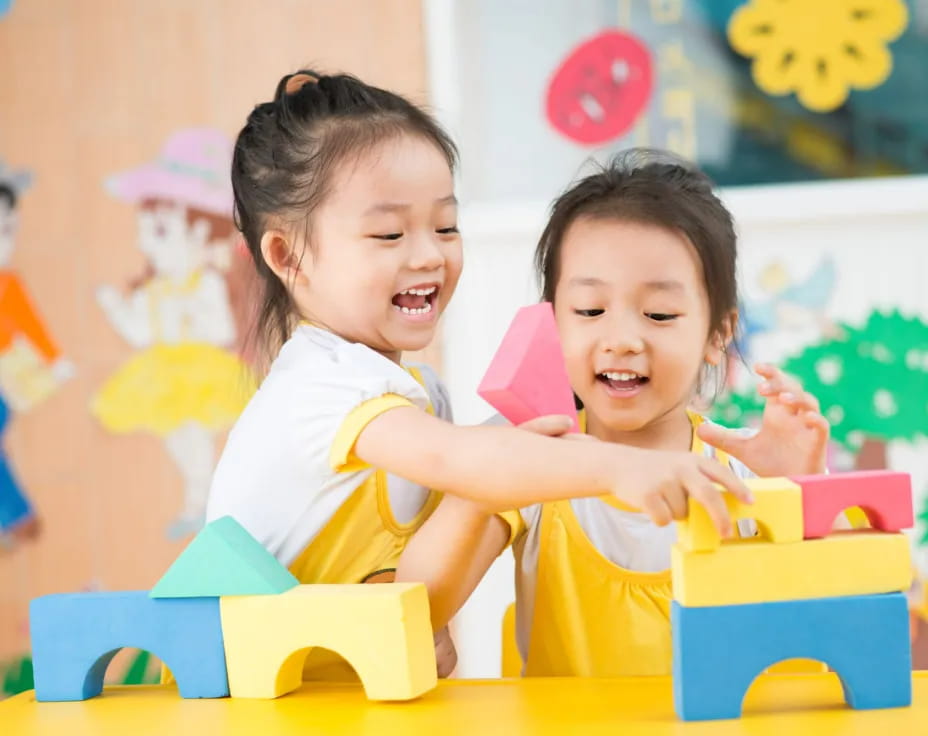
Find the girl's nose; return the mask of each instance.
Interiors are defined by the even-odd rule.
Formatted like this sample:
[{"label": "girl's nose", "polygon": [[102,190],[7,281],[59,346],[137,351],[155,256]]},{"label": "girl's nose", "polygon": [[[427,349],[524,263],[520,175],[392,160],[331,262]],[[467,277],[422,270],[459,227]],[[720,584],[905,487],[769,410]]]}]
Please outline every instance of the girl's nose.
[{"label": "girl's nose", "polygon": [[413,270],[420,270],[427,271],[436,270],[442,266],[444,262],[444,255],[439,245],[433,238],[426,236],[421,236],[416,238],[412,246],[412,250],[409,257],[409,267]]}]

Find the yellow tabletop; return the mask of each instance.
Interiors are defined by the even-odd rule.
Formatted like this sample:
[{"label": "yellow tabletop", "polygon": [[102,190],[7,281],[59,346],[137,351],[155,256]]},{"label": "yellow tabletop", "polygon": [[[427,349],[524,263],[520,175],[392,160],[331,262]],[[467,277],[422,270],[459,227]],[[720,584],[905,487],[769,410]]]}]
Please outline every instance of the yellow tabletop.
[{"label": "yellow tabletop", "polygon": [[299,691],[275,700],[183,700],[172,686],[125,686],[105,689],[102,696],[78,703],[36,703],[31,691],[0,703],[0,734],[27,736],[51,734],[73,736],[141,736],[145,734],[214,736],[267,734],[307,736],[311,734],[437,734],[441,736],[500,734],[682,734],[778,734],[903,735],[928,733],[928,671],[913,674],[913,707],[878,711],[853,711],[843,704],[839,680],[834,674],[769,675],[756,679],[748,694],[742,719],[730,721],[681,723],[673,714],[670,678],[579,679],[537,678],[484,681],[442,680],[435,690],[415,701],[403,703],[373,703],[366,700],[359,685],[306,683]]}]

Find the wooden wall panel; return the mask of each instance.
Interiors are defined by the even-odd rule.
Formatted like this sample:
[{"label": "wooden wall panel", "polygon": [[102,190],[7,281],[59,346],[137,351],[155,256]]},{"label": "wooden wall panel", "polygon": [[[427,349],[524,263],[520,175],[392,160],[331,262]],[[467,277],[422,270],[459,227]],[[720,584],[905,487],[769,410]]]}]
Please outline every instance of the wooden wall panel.
[{"label": "wooden wall panel", "polygon": [[135,208],[110,196],[103,187],[105,177],[152,160],[172,131],[206,125],[234,136],[253,104],[269,98],[280,76],[307,62],[328,70],[344,70],[422,101],[426,96],[420,0],[242,0],[16,0],[0,24],[0,157],[13,167],[33,171],[33,184],[20,198],[20,226],[13,266],[26,284],[47,325],[76,369],[76,376],[43,404],[15,418],[4,440],[10,458],[45,524],[39,539],[0,554],[0,660],[25,651],[27,600],[40,594],[98,586],[109,589],[148,587],[183,546],[166,538],[164,529],[180,505],[181,483],[160,439],[149,435],[110,435],[89,415],[89,398],[131,353],[106,320],[93,295],[99,284],[125,284],[144,270],[144,260],[136,245]]}]

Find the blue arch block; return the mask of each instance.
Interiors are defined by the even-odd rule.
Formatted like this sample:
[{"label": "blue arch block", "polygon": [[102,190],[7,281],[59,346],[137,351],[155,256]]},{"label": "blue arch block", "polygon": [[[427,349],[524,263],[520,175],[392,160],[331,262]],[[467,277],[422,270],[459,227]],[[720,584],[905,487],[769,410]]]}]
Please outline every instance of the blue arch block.
[{"label": "blue arch block", "polygon": [[146,650],[162,659],[175,676],[181,696],[185,698],[215,698],[229,695],[218,598],[151,599],[147,591],[47,595],[33,600],[30,605],[30,622],[36,699],[40,701],[70,701],[87,699],[101,693],[105,670],[115,654],[123,647],[134,647]]},{"label": "blue arch block", "polygon": [[772,664],[785,659],[808,658],[826,662],[840,676],[847,704],[856,709],[889,708],[911,705],[911,659],[908,611],[904,594],[854,596],[715,607],[685,607],[674,601],[671,607],[674,705],[678,716],[685,721],[735,718],[740,717],[743,698],[755,677]]}]

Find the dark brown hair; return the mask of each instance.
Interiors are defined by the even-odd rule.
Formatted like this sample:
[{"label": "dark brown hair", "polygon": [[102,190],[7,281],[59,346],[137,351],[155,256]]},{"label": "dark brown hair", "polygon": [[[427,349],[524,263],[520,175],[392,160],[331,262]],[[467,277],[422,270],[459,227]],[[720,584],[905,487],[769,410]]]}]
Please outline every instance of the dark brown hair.
[{"label": "dark brown hair", "polygon": [[260,242],[271,218],[304,225],[308,234],[311,214],[328,195],[334,168],[350,157],[356,157],[383,142],[404,135],[416,135],[438,146],[453,171],[458,159],[453,141],[431,116],[402,96],[367,84],[348,74],[322,75],[310,70],[302,70],[284,77],[278,82],[273,101],[257,104],[237,138],[233,154],[232,173],[236,225],[242,233],[257,270],[262,293],[257,303],[254,336],[268,354],[273,354],[290,335],[296,318],[287,288],[263,260]]},{"label": "dark brown hair", "polygon": [[714,193],[711,180],[690,163],[668,152],[636,148],[616,154],[594,172],[578,181],[554,202],[549,220],[540,238],[535,255],[535,264],[544,300],[553,302],[559,275],[560,255],[564,237],[572,223],[581,218],[612,219],[656,226],[682,233],[694,247],[700,260],[710,308],[709,334],[719,331],[726,316],[738,306],[736,270],[737,260],[737,241],[731,214]]}]

